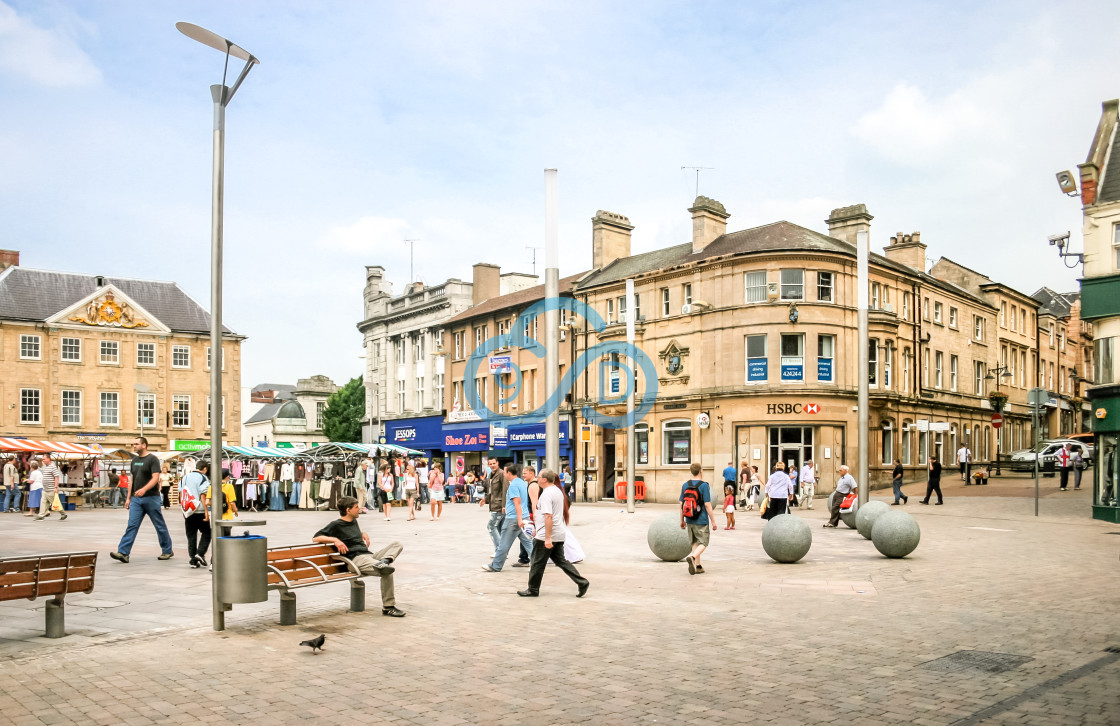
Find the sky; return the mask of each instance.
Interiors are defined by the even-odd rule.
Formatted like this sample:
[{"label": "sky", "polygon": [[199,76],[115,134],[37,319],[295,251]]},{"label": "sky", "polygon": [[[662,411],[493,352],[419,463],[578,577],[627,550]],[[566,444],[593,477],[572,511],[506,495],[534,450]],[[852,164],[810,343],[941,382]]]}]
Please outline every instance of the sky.
[{"label": "sky", "polygon": [[1065,269],[1046,237],[1071,230],[1073,250],[1081,250],[1081,204],[1061,194],[1053,174],[1084,161],[1105,100],[1120,96],[1120,44],[1108,40],[1120,25],[1120,2],[1097,2],[579,2],[291,2],[279,0],[224,2],[0,0],[0,248],[17,249],[25,267],[174,281],[209,308],[212,122],[209,85],[221,82],[225,55],[184,37],[173,24],[187,20],[229,38],[260,59],[226,111],[224,321],[247,339],[243,346],[243,386],[324,374],[341,383],[362,373],[360,321],[365,265],[382,265],[400,293],[409,276],[409,239],[414,239],[416,280],[470,279],[472,263],[490,261],[506,271],[532,271],[532,248],[544,245],[544,168],[558,168],[562,276],[591,267],[591,217],[601,208],[630,217],[634,253],[689,241],[691,207],[700,165],[699,191],[727,206],[730,232],[784,219],[824,233],[830,209],[864,202],[873,216],[870,244],[879,251],[894,233],[921,231],[930,263],[944,255],[1030,294],[1041,286],[1076,291],[1078,270]]}]

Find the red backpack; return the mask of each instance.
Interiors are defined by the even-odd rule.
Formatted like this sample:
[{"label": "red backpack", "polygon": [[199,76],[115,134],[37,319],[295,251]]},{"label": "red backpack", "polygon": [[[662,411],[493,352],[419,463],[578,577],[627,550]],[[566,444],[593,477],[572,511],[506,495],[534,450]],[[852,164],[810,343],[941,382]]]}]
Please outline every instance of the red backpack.
[{"label": "red backpack", "polygon": [[694,518],[700,515],[703,508],[703,503],[701,494],[699,488],[700,482],[696,480],[691,480],[683,493],[681,505],[682,513],[686,518]]}]

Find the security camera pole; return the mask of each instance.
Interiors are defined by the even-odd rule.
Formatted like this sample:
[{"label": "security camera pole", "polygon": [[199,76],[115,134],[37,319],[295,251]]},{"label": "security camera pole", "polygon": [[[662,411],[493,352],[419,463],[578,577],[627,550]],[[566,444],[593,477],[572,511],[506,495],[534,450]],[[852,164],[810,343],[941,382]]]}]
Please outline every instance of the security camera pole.
[{"label": "security camera pole", "polygon": [[[223,416],[221,375],[223,366],[222,330],[223,226],[225,109],[251,69],[259,60],[239,46],[203,28],[189,23],[179,22],[175,27],[186,36],[226,54],[225,69],[222,83],[210,86],[214,106],[211,261],[211,361],[210,423],[211,435],[211,480],[217,480],[218,486],[211,485],[211,521],[216,530],[222,514],[221,505],[222,420]],[[224,630],[224,612],[217,586],[220,561],[213,561],[212,589],[213,627],[216,631]],[[230,56],[244,60],[245,65],[231,88],[225,85]]]},{"label": "security camera pole", "polygon": [[[558,203],[557,170],[550,168],[545,170],[546,200],[546,245],[545,296],[546,300],[545,317],[546,352],[545,369],[546,400],[557,393],[559,373],[559,310],[556,306],[559,300],[558,239]],[[555,472],[559,473],[560,431],[559,407],[552,407],[545,421],[545,466]]]},{"label": "security camera pole", "polygon": [[868,456],[869,436],[869,333],[868,320],[869,274],[868,270],[869,256],[869,240],[867,231],[862,230],[857,233],[857,292],[858,314],[858,449],[857,466],[858,502],[861,507],[868,502],[870,488]]}]

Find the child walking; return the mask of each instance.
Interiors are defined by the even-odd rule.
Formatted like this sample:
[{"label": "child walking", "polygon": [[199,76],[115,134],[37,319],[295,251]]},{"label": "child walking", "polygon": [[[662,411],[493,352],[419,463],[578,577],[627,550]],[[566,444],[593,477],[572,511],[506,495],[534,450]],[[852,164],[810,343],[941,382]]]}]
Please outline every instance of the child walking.
[{"label": "child walking", "polygon": [[735,505],[733,489],[729,484],[725,488],[724,510],[726,519],[725,529],[735,529]]}]

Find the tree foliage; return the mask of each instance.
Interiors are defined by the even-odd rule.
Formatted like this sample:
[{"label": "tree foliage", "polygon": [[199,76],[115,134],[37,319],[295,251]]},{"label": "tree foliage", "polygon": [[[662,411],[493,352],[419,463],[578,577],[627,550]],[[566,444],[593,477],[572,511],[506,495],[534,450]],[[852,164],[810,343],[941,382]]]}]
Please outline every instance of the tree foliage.
[{"label": "tree foliage", "polygon": [[365,412],[365,389],[361,377],[355,377],[328,398],[323,414],[323,433],[331,442],[361,442],[362,434],[362,422]]}]

